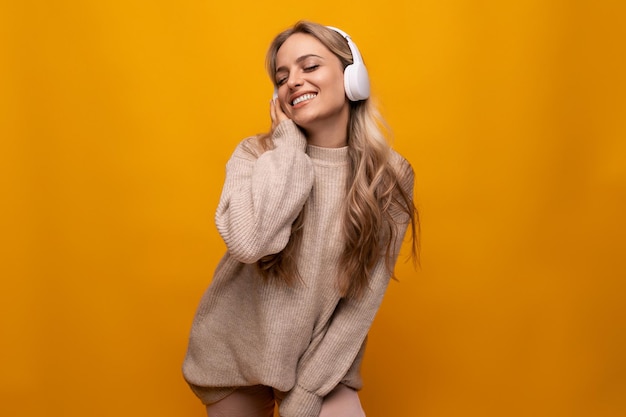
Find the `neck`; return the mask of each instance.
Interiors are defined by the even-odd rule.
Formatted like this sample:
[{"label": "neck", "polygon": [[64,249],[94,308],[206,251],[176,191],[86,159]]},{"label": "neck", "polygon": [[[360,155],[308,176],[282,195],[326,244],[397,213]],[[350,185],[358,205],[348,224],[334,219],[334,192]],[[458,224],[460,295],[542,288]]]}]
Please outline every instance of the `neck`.
[{"label": "neck", "polygon": [[331,120],[323,120],[313,126],[308,127],[305,131],[308,144],[320,147],[324,147],[335,148],[347,146],[349,112],[349,107],[346,106],[345,110]]}]

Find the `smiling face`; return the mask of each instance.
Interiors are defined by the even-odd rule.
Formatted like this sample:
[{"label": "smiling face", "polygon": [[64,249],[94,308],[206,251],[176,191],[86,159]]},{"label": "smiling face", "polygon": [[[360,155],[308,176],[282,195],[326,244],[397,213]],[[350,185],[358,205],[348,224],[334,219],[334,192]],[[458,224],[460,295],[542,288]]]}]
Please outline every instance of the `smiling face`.
[{"label": "smiling face", "polygon": [[278,49],[275,62],[276,71],[274,75],[280,101],[285,114],[310,135],[337,129],[337,133],[346,133],[349,116],[349,104],[344,92],[343,67],[339,58],[314,37],[303,33],[294,33]]}]

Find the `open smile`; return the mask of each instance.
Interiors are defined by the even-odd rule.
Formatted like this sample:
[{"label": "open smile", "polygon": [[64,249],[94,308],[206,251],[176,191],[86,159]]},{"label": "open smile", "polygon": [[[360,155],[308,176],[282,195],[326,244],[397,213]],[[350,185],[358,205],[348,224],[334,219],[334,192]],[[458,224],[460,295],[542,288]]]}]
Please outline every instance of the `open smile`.
[{"label": "open smile", "polygon": [[292,101],[291,105],[294,106],[298,104],[312,99],[316,97],[318,95],[314,93],[306,93],[296,98]]}]

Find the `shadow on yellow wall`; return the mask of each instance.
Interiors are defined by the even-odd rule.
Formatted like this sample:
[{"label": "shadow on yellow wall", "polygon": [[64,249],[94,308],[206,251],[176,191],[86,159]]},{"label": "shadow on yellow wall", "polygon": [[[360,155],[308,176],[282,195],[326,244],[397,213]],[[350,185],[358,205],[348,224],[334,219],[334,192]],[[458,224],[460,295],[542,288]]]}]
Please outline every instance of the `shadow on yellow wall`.
[{"label": "shadow on yellow wall", "polygon": [[202,416],[205,412],[181,379],[180,368],[193,311],[225,248],[212,223],[226,160],[239,139],[267,129],[271,86],[263,70],[264,52],[274,34],[302,17],[341,27],[351,34],[363,53],[384,112],[395,133],[395,147],[413,163],[417,176],[416,190],[423,220],[422,267],[418,270],[402,262],[372,331],[363,371],[366,385],[361,397],[369,416],[405,417],[510,416],[614,416],[626,414],[626,312],[623,306],[626,274],[626,118],[623,5],[528,1],[512,5],[494,1],[412,2],[396,1],[356,7],[326,0],[310,5],[258,6],[257,2],[62,1],[31,5],[26,2],[0,6],[2,61],[0,72],[2,199],[2,250],[0,415],[7,416]]}]

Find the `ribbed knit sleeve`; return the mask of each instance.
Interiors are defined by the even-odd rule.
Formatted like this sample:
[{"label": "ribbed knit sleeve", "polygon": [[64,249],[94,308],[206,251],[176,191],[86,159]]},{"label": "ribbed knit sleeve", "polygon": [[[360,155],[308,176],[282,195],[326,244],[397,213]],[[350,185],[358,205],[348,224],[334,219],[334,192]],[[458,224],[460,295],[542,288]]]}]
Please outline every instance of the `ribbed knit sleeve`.
[{"label": "ribbed knit sleeve", "polygon": [[280,252],[286,245],[290,237],[292,224],[301,210],[311,191],[314,179],[314,170],[310,159],[306,154],[306,140],[303,134],[291,120],[285,120],[275,129],[273,137],[274,149],[265,152],[257,159],[240,145],[227,164],[225,182],[215,218],[217,228],[233,257],[242,263],[253,263],[265,256]]},{"label": "ribbed knit sleeve", "polygon": [[357,356],[384,295],[389,279],[383,260],[375,268],[369,290],[358,301],[354,300],[343,299],[336,308],[332,322],[320,343],[308,350],[301,359],[298,366],[296,384],[283,400],[280,406],[280,417],[318,417],[320,412],[323,398],[339,384],[348,371]]},{"label": "ribbed knit sleeve", "polygon": [[[384,258],[382,256],[374,268],[368,290],[358,299],[342,299],[337,306],[328,329],[319,343],[312,344],[299,361],[295,386],[285,397],[280,406],[280,417],[318,417],[324,397],[341,382],[358,355],[385,293],[390,277]],[[391,266],[395,264],[408,224],[408,216],[403,213],[392,213],[397,223],[397,233],[393,242],[392,262]],[[397,160],[400,184],[406,192],[412,195],[413,183],[413,172],[406,159]]]}]

